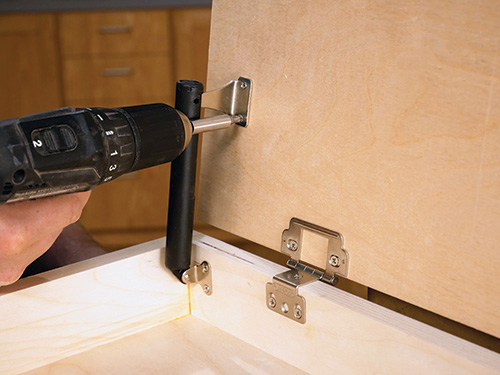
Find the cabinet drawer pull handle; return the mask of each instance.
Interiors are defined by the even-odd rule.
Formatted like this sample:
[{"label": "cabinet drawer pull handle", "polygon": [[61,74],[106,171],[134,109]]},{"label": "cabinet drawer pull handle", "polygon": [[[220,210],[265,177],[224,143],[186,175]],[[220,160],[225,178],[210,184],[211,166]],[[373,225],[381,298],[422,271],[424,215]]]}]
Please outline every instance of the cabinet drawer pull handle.
[{"label": "cabinet drawer pull handle", "polygon": [[102,76],[125,76],[132,75],[134,70],[130,67],[120,67],[118,68],[106,68],[101,71]]},{"label": "cabinet drawer pull handle", "polygon": [[98,28],[99,33],[104,34],[123,33],[127,33],[131,31],[132,30],[132,26],[128,25],[111,25],[109,26],[102,26]]}]

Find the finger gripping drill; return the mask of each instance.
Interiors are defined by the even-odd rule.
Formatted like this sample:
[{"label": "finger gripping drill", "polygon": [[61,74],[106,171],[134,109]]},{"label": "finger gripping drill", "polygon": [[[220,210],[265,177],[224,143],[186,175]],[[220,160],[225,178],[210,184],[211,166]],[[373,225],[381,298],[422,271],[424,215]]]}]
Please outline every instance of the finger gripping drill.
[{"label": "finger gripping drill", "polygon": [[[165,104],[152,104],[108,109],[104,108],[85,108],[81,109],[65,108],[23,117],[0,121],[0,204],[61,194],[89,190],[102,183],[113,180],[126,173],[169,162],[179,156],[189,143],[192,135],[197,133],[194,125],[183,113]],[[235,122],[230,118],[222,120],[226,127]]]}]

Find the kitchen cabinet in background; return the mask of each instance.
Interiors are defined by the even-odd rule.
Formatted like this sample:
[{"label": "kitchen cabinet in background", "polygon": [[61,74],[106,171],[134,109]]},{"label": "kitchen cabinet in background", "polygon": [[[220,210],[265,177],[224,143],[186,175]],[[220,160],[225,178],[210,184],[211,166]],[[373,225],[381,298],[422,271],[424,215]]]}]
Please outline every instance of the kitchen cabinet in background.
[{"label": "kitchen cabinet in background", "polygon": [[[2,84],[0,95],[0,118],[20,116],[66,106],[77,107],[115,107],[160,102],[174,106],[175,82],[180,79],[194,79],[205,82],[210,24],[210,7],[122,11],[63,12],[59,13],[0,15],[0,77]],[[92,236],[108,250],[115,250],[163,236],[165,232],[168,199],[169,165],[163,165],[130,174],[95,189],[80,222]]]}]

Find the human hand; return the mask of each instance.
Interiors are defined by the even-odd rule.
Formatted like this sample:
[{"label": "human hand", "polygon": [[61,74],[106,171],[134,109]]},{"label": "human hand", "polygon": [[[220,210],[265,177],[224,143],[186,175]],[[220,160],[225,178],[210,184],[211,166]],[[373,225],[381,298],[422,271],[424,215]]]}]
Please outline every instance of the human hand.
[{"label": "human hand", "polygon": [[49,249],[64,228],[78,220],[84,207],[90,197],[90,192],[82,192],[37,200],[12,203],[0,206],[0,286],[12,284],[20,277],[27,266]]}]

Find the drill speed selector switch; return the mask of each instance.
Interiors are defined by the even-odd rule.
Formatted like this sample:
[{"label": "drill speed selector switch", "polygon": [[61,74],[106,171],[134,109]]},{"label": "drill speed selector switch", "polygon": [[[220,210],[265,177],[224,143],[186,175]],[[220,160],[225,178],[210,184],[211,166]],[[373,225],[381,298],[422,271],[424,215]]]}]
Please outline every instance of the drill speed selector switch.
[{"label": "drill speed selector switch", "polygon": [[34,130],[31,135],[31,140],[37,152],[42,155],[48,155],[48,154],[66,151],[70,151],[76,148],[77,144],[77,138],[75,133],[68,125],[60,124],[62,125],[57,125],[46,128]]}]

